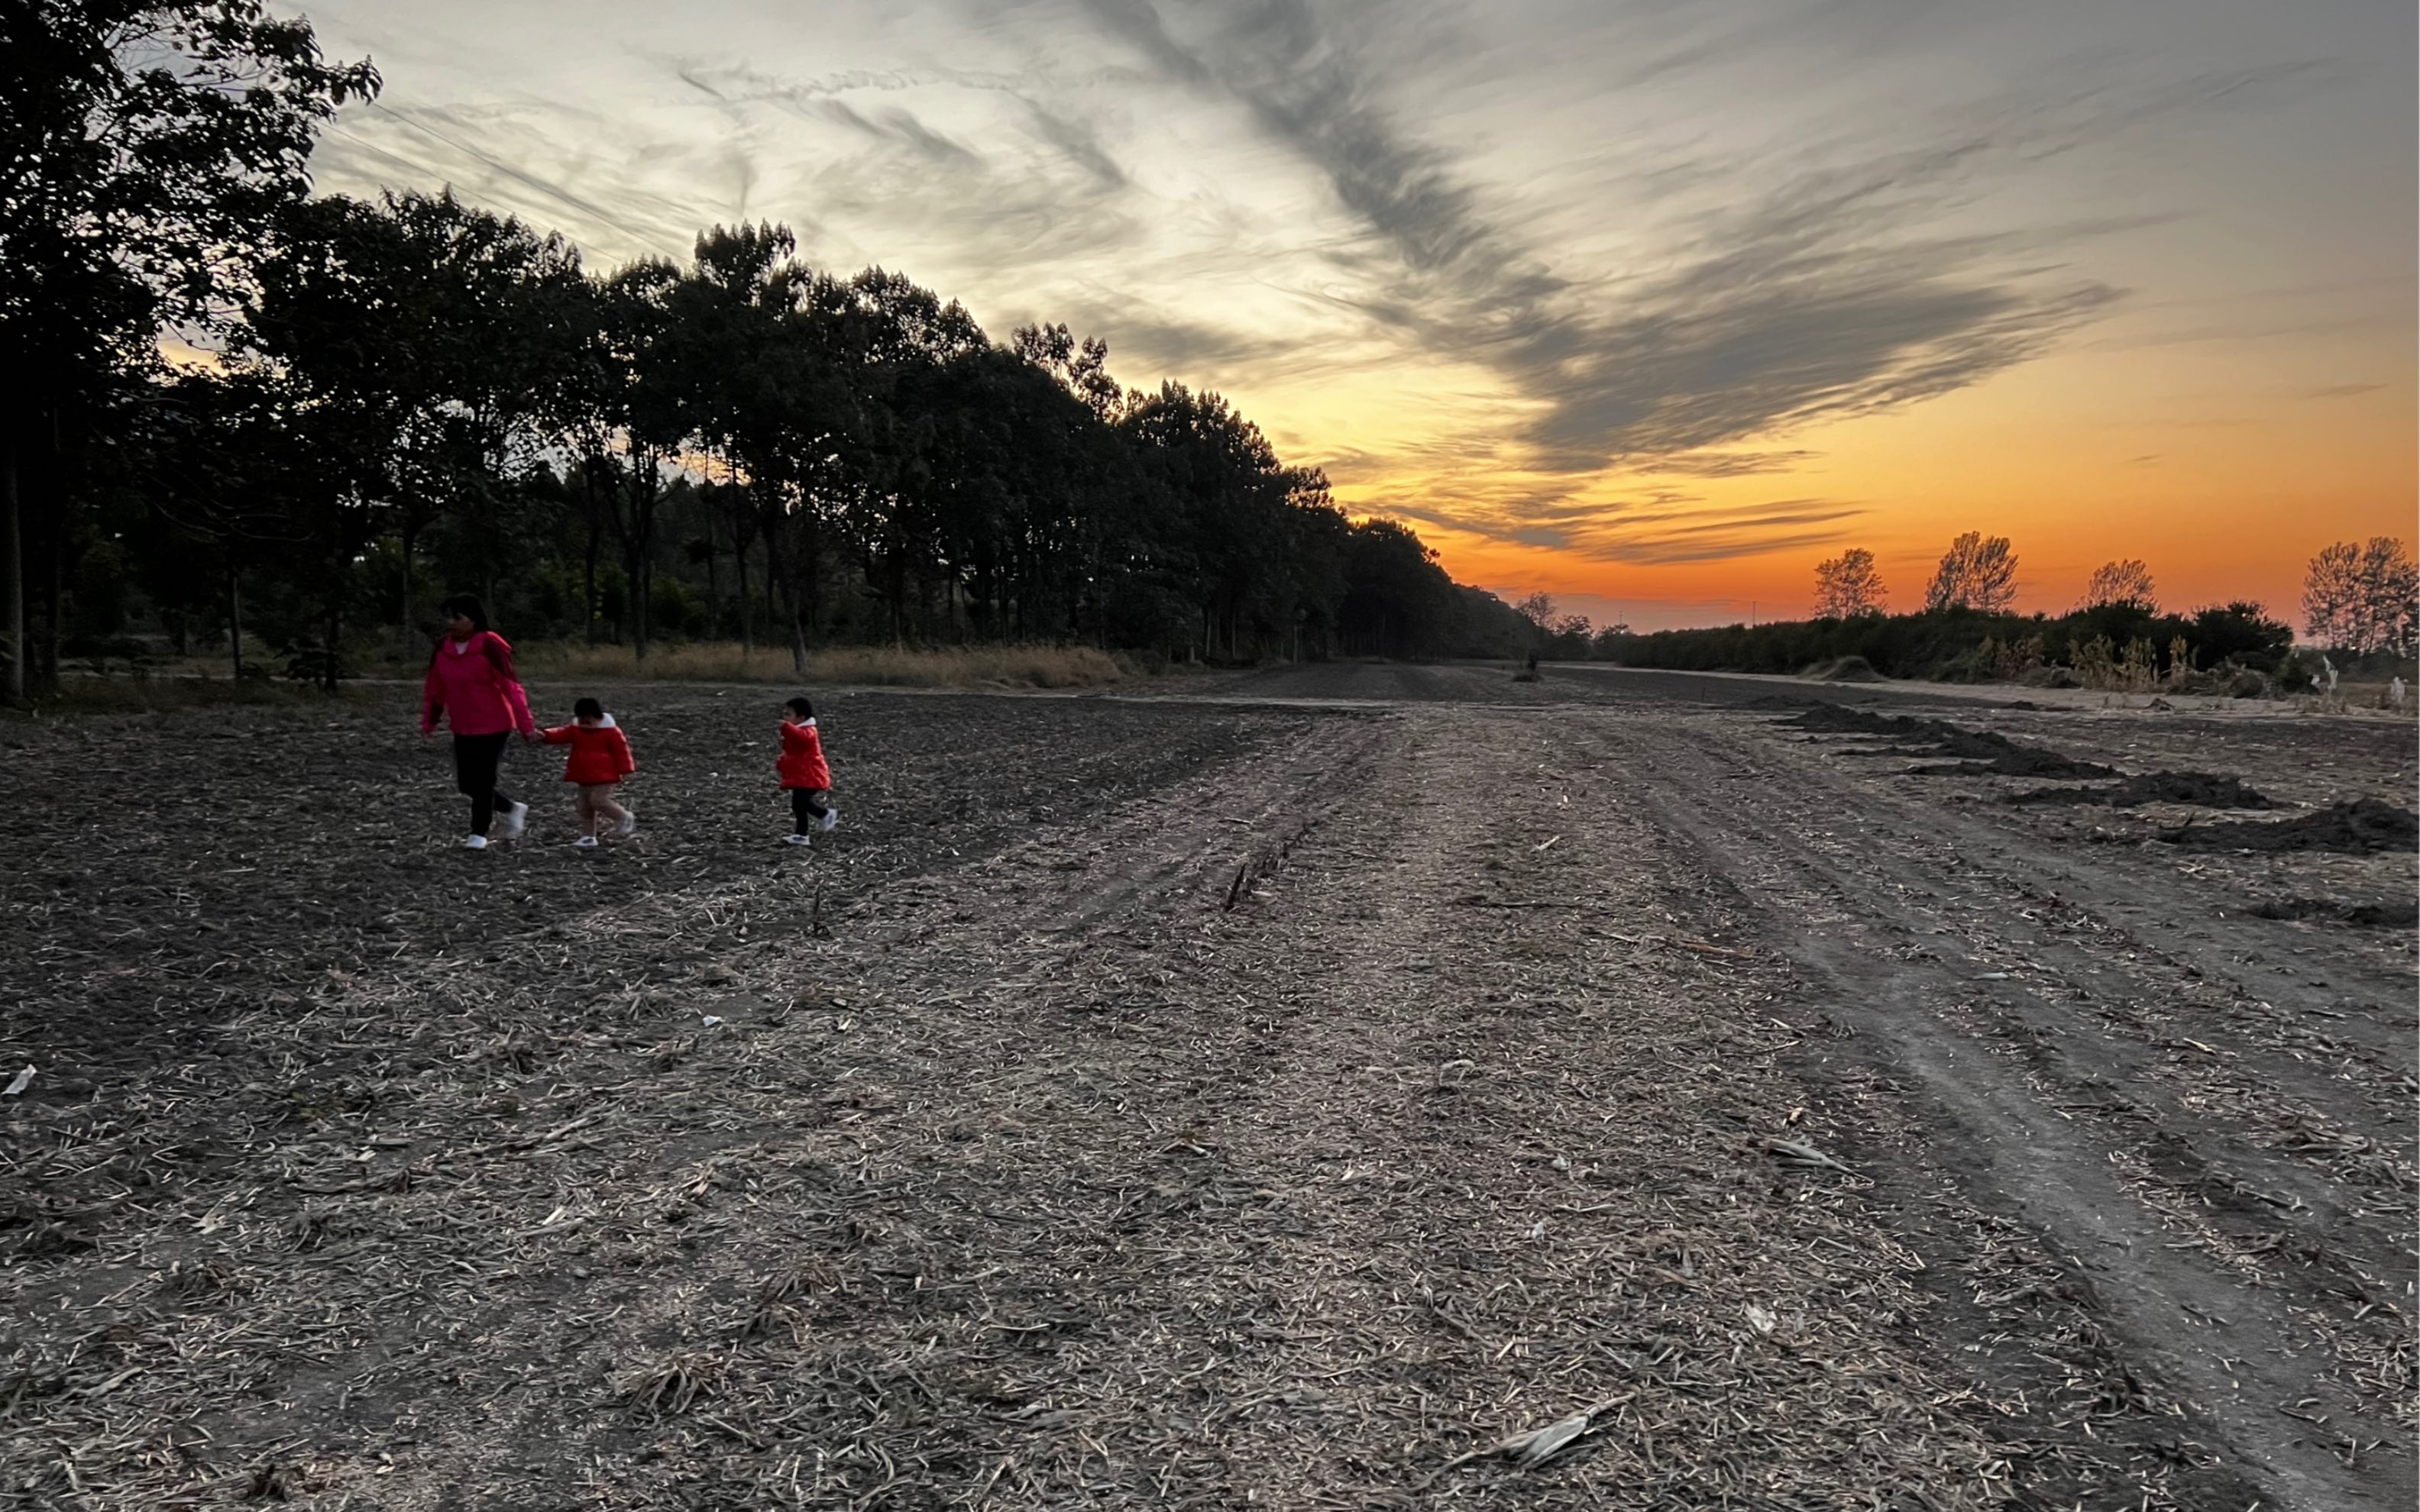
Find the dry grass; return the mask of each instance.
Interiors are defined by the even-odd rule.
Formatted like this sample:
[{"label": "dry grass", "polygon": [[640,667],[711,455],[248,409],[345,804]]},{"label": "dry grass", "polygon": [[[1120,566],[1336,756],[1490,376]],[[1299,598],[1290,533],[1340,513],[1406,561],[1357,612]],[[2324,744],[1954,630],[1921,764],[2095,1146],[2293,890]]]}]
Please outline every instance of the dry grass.
[{"label": "dry grass", "polygon": [[[857,646],[824,648],[811,654],[807,677],[815,683],[922,687],[1083,687],[1117,683],[1138,674],[1131,663],[1092,647],[1008,645],[931,650]],[[608,681],[796,683],[801,681],[787,648],[744,647],[725,642],[698,642],[654,648],[643,661],[630,647],[538,643],[521,649],[519,659],[525,673],[554,679],[589,679]]]},{"label": "dry grass", "polygon": [[[0,711],[35,717],[62,715],[122,715],[201,707],[304,704],[329,697],[316,686],[282,680],[226,677],[223,667],[215,676],[139,671],[132,673],[122,667],[106,674],[71,671],[63,675],[57,687],[37,694],[23,709]],[[350,689],[340,689],[337,697],[347,696]]]}]

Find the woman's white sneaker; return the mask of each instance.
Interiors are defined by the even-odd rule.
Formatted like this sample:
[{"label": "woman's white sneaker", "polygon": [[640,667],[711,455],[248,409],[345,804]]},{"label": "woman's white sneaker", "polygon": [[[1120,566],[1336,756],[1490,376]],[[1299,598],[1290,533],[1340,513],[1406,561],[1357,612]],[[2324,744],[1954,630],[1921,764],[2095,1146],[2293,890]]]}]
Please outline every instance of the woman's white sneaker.
[{"label": "woman's white sneaker", "polygon": [[487,849],[489,842],[484,835],[473,834],[466,837],[461,842],[461,848],[475,851]]},{"label": "woman's white sneaker", "polygon": [[499,831],[497,838],[506,840],[519,839],[523,831],[529,808],[524,802],[514,802],[507,808],[499,811],[495,819]]},{"label": "woman's white sneaker", "polygon": [[808,835],[801,833],[793,833],[783,837],[783,843],[795,846],[806,846],[811,844],[811,839]]}]

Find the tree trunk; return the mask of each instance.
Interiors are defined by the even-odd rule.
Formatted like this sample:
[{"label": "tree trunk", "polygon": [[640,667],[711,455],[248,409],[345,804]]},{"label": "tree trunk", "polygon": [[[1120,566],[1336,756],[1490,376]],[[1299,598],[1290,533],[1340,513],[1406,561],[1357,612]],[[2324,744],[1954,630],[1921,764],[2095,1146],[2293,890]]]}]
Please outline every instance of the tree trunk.
[{"label": "tree trunk", "polygon": [[752,605],[749,590],[749,579],[746,559],[746,545],[735,524],[735,568],[736,585],[735,603],[738,618],[737,631],[743,654],[752,649]]},{"label": "tree trunk", "polygon": [[635,659],[643,662],[648,651],[652,627],[652,596],[653,564],[651,555],[643,555],[639,562],[639,579],[634,592],[634,648]]},{"label": "tree trunk", "polygon": [[406,509],[399,530],[399,548],[401,560],[400,621],[404,640],[408,641],[411,637],[413,616],[412,563],[417,528],[410,511]]},{"label": "tree trunk", "polygon": [[779,553],[776,548],[776,537],[768,531],[766,540],[766,568],[764,578],[764,605],[768,640],[772,637],[779,621],[779,608],[777,594]]},{"label": "tree trunk", "polygon": [[240,563],[231,550],[228,561],[229,631],[233,679],[240,682],[243,677],[242,614]]},{"label": "tree trunk", "polygon": [[6,557],[0,563],[0,639],[5,639],[8,658],[4,684],[0,684],[0,699],[12,705],[23,704],[27,695],[25,616],[25,589],[18,476],[18,455],[13,429],[0,439],[0,554]]},{"label": "tree trunk", "polygon": [[48,411],[49,434],[48,463],[41,479],[50,501],[44,543],[49,565],[41,653],[33,664],[36,686],[51,689],[57,688],[63,627],[65,536],[67,526],[67,473],[58,410]]},{"label": "tree trunk", "polygon": [[597,643],[597,574],[600,543],[592,496],[587,520],[587,532],[583,588],[583,632],[586,644],[592,647]]},{"label": "tree trunk", "polygon": [[[58,687],[61,646],[63,637],[65,501],[57,501],[47,534],[46,545],[49,566],[40,672],[40,686],[54,689]],[[54,490],[59,486],[59,480],[55,469],[49,482]]]}]

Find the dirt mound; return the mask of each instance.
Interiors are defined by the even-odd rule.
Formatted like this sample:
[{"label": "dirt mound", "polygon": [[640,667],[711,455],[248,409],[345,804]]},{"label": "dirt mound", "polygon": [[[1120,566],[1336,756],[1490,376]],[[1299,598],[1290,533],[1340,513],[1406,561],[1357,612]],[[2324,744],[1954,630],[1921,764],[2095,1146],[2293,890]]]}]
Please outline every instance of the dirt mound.
[{"label": "dirt mound", "polygon": [[1823,733],[1865,734],[1890,737],[1897,754],[1959,757],[1955,763],[1912,769],[1916,775],[1946,776],[1998,775],[2047,779],[2113,778],[2119,774],[2107,766],[2073,760],[2046,749],[2023,745],[1994,733],[1971,731],[1938,720],[1879,715],[1867,710],[1820,704],[1790,721],[1798,728]]},{"label": "dirt mound", "polygon": [[2374,902],[2350,903],[2300,897],[2260,902],[2248,911],[2253,917],[2285,920],[2315,919],[2329,922],[2338,922],[2356,928],[2388,929],[2412,927],[2417,911],[2412,904]]},{"label": "dirt mound", "polygon": [[1881,715],[1867,709],[1833,703],[1819,703],[1807,708],[1790,722],[1797,728],[1820,733],[1854,733],[1905,735],[1920,733],[1933,722],[1911,717]]},{"label": "dirt mound", "polygon": [[1822,662],[1809,667],[1802,675],[1811,680],[1835,683],[1878,683],[1885,680],[1864,656],[1852,655]]},{"label": "dirt mound", "polygon": [[2125,809],[2155,801],[2218,809],[2273,809],[2273,801],[2236,778],[2203,773],[2165,771],[2128,778],[2107,786],[2041,789],[2011,795],[2008,801],[2014,804],[2099,804]]},{"label": "dirt mound", "polygon": [[1939,776],[1974,776],[1992,775],[2048,779],[2104,778],[2118,776],[2114,769],[2095,763],[2077,761],[2045,749],[2011,744],[2010,748],[1978,759],[1912,768],[1914,775]]},{"label": "dirt mound", "polygon": [[2188,849],[2278,852],[2318,850],[2356,856],[2408,849],[2420,845],[2420,816],[2395,805],[2366,796],[2285,821],[2251,821],[2204,825],[2188,825],[2155,838]]}]

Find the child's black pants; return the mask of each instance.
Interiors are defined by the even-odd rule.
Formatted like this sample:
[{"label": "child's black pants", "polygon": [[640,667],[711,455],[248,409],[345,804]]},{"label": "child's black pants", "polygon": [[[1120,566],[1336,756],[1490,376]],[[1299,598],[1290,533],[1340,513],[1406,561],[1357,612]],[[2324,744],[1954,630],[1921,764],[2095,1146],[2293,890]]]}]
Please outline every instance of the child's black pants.
[{"label": "child's black pants", "polygon": [[794,833],[807,834],[817,821],[830,810],[825,800],[829,795],[830,789],[815,790],[793,788],[789,790],[794,816]]}]

